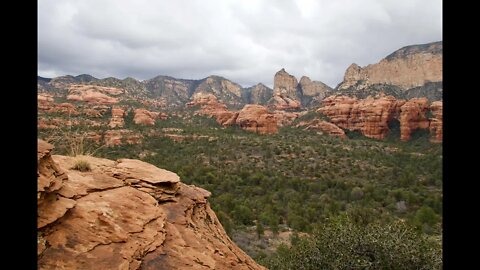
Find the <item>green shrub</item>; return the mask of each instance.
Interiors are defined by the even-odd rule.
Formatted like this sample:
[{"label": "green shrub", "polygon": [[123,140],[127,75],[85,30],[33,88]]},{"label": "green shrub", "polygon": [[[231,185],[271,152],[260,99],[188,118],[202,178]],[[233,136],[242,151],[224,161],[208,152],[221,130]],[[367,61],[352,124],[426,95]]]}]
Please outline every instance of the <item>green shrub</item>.
[{"label": "green shrub", "polygon": [[271,270],[296,269],[442,269],[441,246],[439,242],[434,242],[399,220],[389,223],[373,223],[366,226],[357,225],[348,219],[342,219],[333,220],[317,228],[311,236],[302,238],[294,243],[291,248],[282,247],[278,249],[274,255],[261,262]]}]

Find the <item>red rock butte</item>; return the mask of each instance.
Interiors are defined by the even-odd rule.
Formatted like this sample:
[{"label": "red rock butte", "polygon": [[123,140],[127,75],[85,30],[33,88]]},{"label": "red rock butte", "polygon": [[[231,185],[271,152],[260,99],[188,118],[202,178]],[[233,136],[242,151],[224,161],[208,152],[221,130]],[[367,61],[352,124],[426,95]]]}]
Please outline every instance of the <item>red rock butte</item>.
[{"label": "red rock butte", "polygon": [[[353,131],[359,131],[368,138],[383,139],[387,136],[389,130],[389,122],[395,119],[400,122],[400,139],[404,141],[408,141],[415,130],[422,129],[428,129],[432,132],[431,137],[431,142],[441,142],[442,138],[442,101],[437,101],[428,106],[428,100],[425,98],[414,98],[407,101],[403,100],[398,100],[391,96],[369,97],[365,99],[359,99],[346,96],[331,96],[323,100],[322,105],[317,111],[323,114],[329,118],[331,122],[339,127]],[[432,112],[432,116],[428,117],[428,111]]]}]

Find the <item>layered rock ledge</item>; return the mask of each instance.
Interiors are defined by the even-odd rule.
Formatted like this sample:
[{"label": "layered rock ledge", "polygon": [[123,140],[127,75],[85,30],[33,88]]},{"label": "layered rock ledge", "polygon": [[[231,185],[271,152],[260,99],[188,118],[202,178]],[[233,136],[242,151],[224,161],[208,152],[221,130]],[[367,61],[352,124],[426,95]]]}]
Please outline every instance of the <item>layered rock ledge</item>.
[{"label": "layered rock ledge", "polygon": [[[176,174],[138,160],[122,159],[116,161],[88,156],[67,157],[52,154],[53,146],[39,139],[38,149],[38,269],[265,269],[254,261],[230,240],[208,202],[209,192],[200,188],[182,183]],[[72,169],[80,159],[90,164],[91,170],[83,172]]]}]

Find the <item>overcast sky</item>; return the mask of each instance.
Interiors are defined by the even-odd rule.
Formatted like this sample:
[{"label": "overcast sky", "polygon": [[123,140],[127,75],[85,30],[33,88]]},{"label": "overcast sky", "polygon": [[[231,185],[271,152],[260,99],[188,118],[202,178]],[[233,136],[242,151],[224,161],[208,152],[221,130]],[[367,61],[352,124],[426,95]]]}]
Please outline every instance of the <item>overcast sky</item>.
[{"label": "overcast sky", "polygon": [[299,79],[304,75],[334,87],[342,81],[345,70],[352,62],[362,66],[377,62],[392,52],[406,45],[419,44],[442,40],[442,0],[187,0],[38,0],[38,76],[50,77],[66,75],[90,74],[98,78],[113,77],[121,78],[130,77],[142,80],[164,75],[187,79],[199,79],[212,75],[219,75],[245,86],[250,86],[260,82],[272,87],[274,74],[282,68]]}]

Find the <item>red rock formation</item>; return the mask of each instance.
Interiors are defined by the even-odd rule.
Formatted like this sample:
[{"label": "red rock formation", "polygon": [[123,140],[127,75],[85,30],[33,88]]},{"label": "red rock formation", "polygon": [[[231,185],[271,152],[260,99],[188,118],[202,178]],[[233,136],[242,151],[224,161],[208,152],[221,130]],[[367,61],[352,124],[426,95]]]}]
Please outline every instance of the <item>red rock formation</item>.
[{"label": "red rock formation", "polygon": [[158,112],[151,112],[145,109],[135,109],[134,112],[134,118],[133,120],[135,124],[144,125],[155,125],[155,121],[158,117],[160,113]]},{"label": "red rock formation", "polygon": [[327,92],[332,90],[331,88],[322,82],[316,81],[311,81],[309,77],[305,76],[302,76],[301,80],[300,78],[299,86],[302,90],[302,94],[305,96],[313,97],[317,97],[317,100],[321,100],[326,97]]},{"label": "red rock formation", "polygon": [[125,92],[121,89],[110,87],[104,87],[92,85],[77,85],[73,84],[69,86],[68,91],[67,100],[76,101],[81,101],[93,104],[114,104],[119,102],[119,99],[111,96],[117,96]]},{"label": "red rock formation", "polygon": [[438,143],[442,142],[443,138],[443,102],[441,101],[432,102],[430,106],[430,110],[433,116],[430,120],[430,132],[432,136],[430,141]]},{"label": "red rock formation", "polygon": [[290,112],[279,110],[277,110],[273,112],[276,119],[276,120],[278,127],[288,126],[291,125],[292,122],[299,117],[307,113],[306,111],[302,112]]},{"label": "red rock formation", "polygon": [[348,139],[344,131],[340,128],[334,124],[319,119],[315,119],[311,121],[303,121],[299,123],[296,127],[307,127],[304,129],[309,130],[316,130],[327,133],[329,135],[337,137],[344,139]]},{"label": "red rock formation", "polygon": [[109,124],[107,125],[111,128],[119,127],[123,127],[124,125],[125,108],[118,106],[113,106],[111,110],[111,118]]},{"label": "red rock formation", "polygon": [[[59,195],[58,192],[62,187],[67,178],[65,171],[59,168],[59,167],[51,158],[51,153],[53,146],[41,140],[38,140],[37,153],[38,168],[37,195],[37,208],[38,214],[37,225],[39,229],[55,221],[64,215],[68,209],[72,208],[76,202],[72,200]],[[39,241],[38,250],[39,254],[45,250],[46,246],[44,242]]]},{"label": "red rock formation", "polygon": [[256,132],[260,134],[269,134],[278,132],[277,121],[274,114],[268,111],[266,107],[259,105],[249,104],[245,105],[243,109],[237,112],[233,112],[228,110],[225,104],[218,102],[215,95],[199,93],[194,96],[194,100],[186,105],[190,107],[201,105],[200,114],[206,115],[214,117],[219,124],[226,126],[232,126],[237,125],[246,130]]},{"label": "red rock formation", "polygon": [[142,135],[134,132],[130,130],[107,130],[104,135],[104,139],[105,145],[110,146],[114,146],[124,144],[124,143],[129,144],[139,144],[141,141],[143,137]]},{"label": "red rock formation", "polygon": [[400,49],[383,59],[378,63],[369,65],[362,68],[353,63],[345,72],[344,80],[339,86],[339,90],[346,89],[359,83],[365,87],[372,84],[385,83],[398,86],[404,89],[421,86],[428,82],[437,82],[442,81],[443,58],[442,53],[442,42],[436,42],[434,43],[408,46]]},{"label": "red rock formation", "polygon": [[248,131],[252,131],[261,134],[273,134],[278,132],[277,122],[274,114],[268,111],[266,107],[259,105],[251,104],[247,104],[239,113],[235,124]]},{"label": "red rock formation", "polygon": [[323,100],[323,106],[317,110],[328,117],[332,123],[342,128],[354,131],[359,131],[367,137],[378,139],[383,139],[387,135],[389,130],[388,126],[388,122],[394,118],[398,113],[399,108],[403,103],[403,101],[398,101],[392,96],[384,96],[377,98],[370,97],[362,100],[345,96],[331,96]]},{"label": "red rock formation", "polygon": [[400,109],[400,122],[401,140],[406,141],[410,140],[412,133],[417,129],[429,129],[429,121],[427,117],[427,112],[429,108],[427,98],[414,98],[407,101]]},{"label": "red rock formation", "polygon": [[297,110],[301,108],[300,95],[302,94],[297,90],[298,83],[297,79],[292,75],[288,74],[283,68],[275,74],[274,79],[274,83],[273,96],[268,102],[270,109],[275,110]]},{"label": "red rock formation", "polygon": [[301,108],[301,104],[300,101],[296,100],[284,95],[277,94],[272,97],[272,98],[269,102],[269,107],[274,110],[297,110]]},{"label": "red rock formation", "polygon": [[274,79],[274,87],[273,91],[274,95],[281,95],[287,97],[293,98],[297,98],[297,88],[298,82],[296,78],[292,75],[291,75],[283,68],[275,74]]},{"label": "red rock formation", "polygon": [[[183,184],[175,173],[170,172],[141,161],[125,159],[114,161],[86,156],[73,157],[59,156],[51,156],[51,145],[39,143],[38,158],[38,206],[38,269],[206,269],[266,269],[256,263],[230,240],[208,202],[210,192],[197,187]],[[82,172],[71,169],[79,159],[90,163],[91,171]]]},{"label": "red rock formation", "polygon": [[45,93],[38,93],[37,96],[37,102],[38,110],[41,111],[46,111],[50,110],[53,105],[54,101],[53,95]]},{"label": "red rock formation", "polygon": [[[406,141],[410,140],[412,133],[418,129],[426,129],[430,128],[432,135],[431,142],[442,142],[442,111],[443,107],[442,102],[434,102],[429,107],[427,98],[414,98],[407,101],[401,100],[397,100],[391,96],[382,96],[374,98],[370,97],[362,100],[345,96],[332,96],[327,98],[323,102],[323,106],[317,110],[327,116],[332,123],[342,128],[360,132],[369,138],[383,139],[389,133],[388,123],[394,119],[398,119],[400,123],[401,140]],[[427,114],[429,110],[432,112],[433,117],[429,118]]]},{"label": "red rock formation", "polygon": [[214,117],[219,124],[224,125],[234,125],[238,113],[234,112],[228,110],[226,105],[222,103],[218,102],[217,98],[212,94],[206,94],[201,92],[196,94],[192,97],[194,101],[187,103],[187,107],[202,106],[198,114]]},{"label": "red rock formation", "polygon": [[76,106],[70,103],[59,103],[61,104],[54,103],[54,100],[52,95],[44,93],[40,93],[37,97],[38,110],[43,112],[50,113],[60,113],[75,116],[80,114],[77,110]]}]

